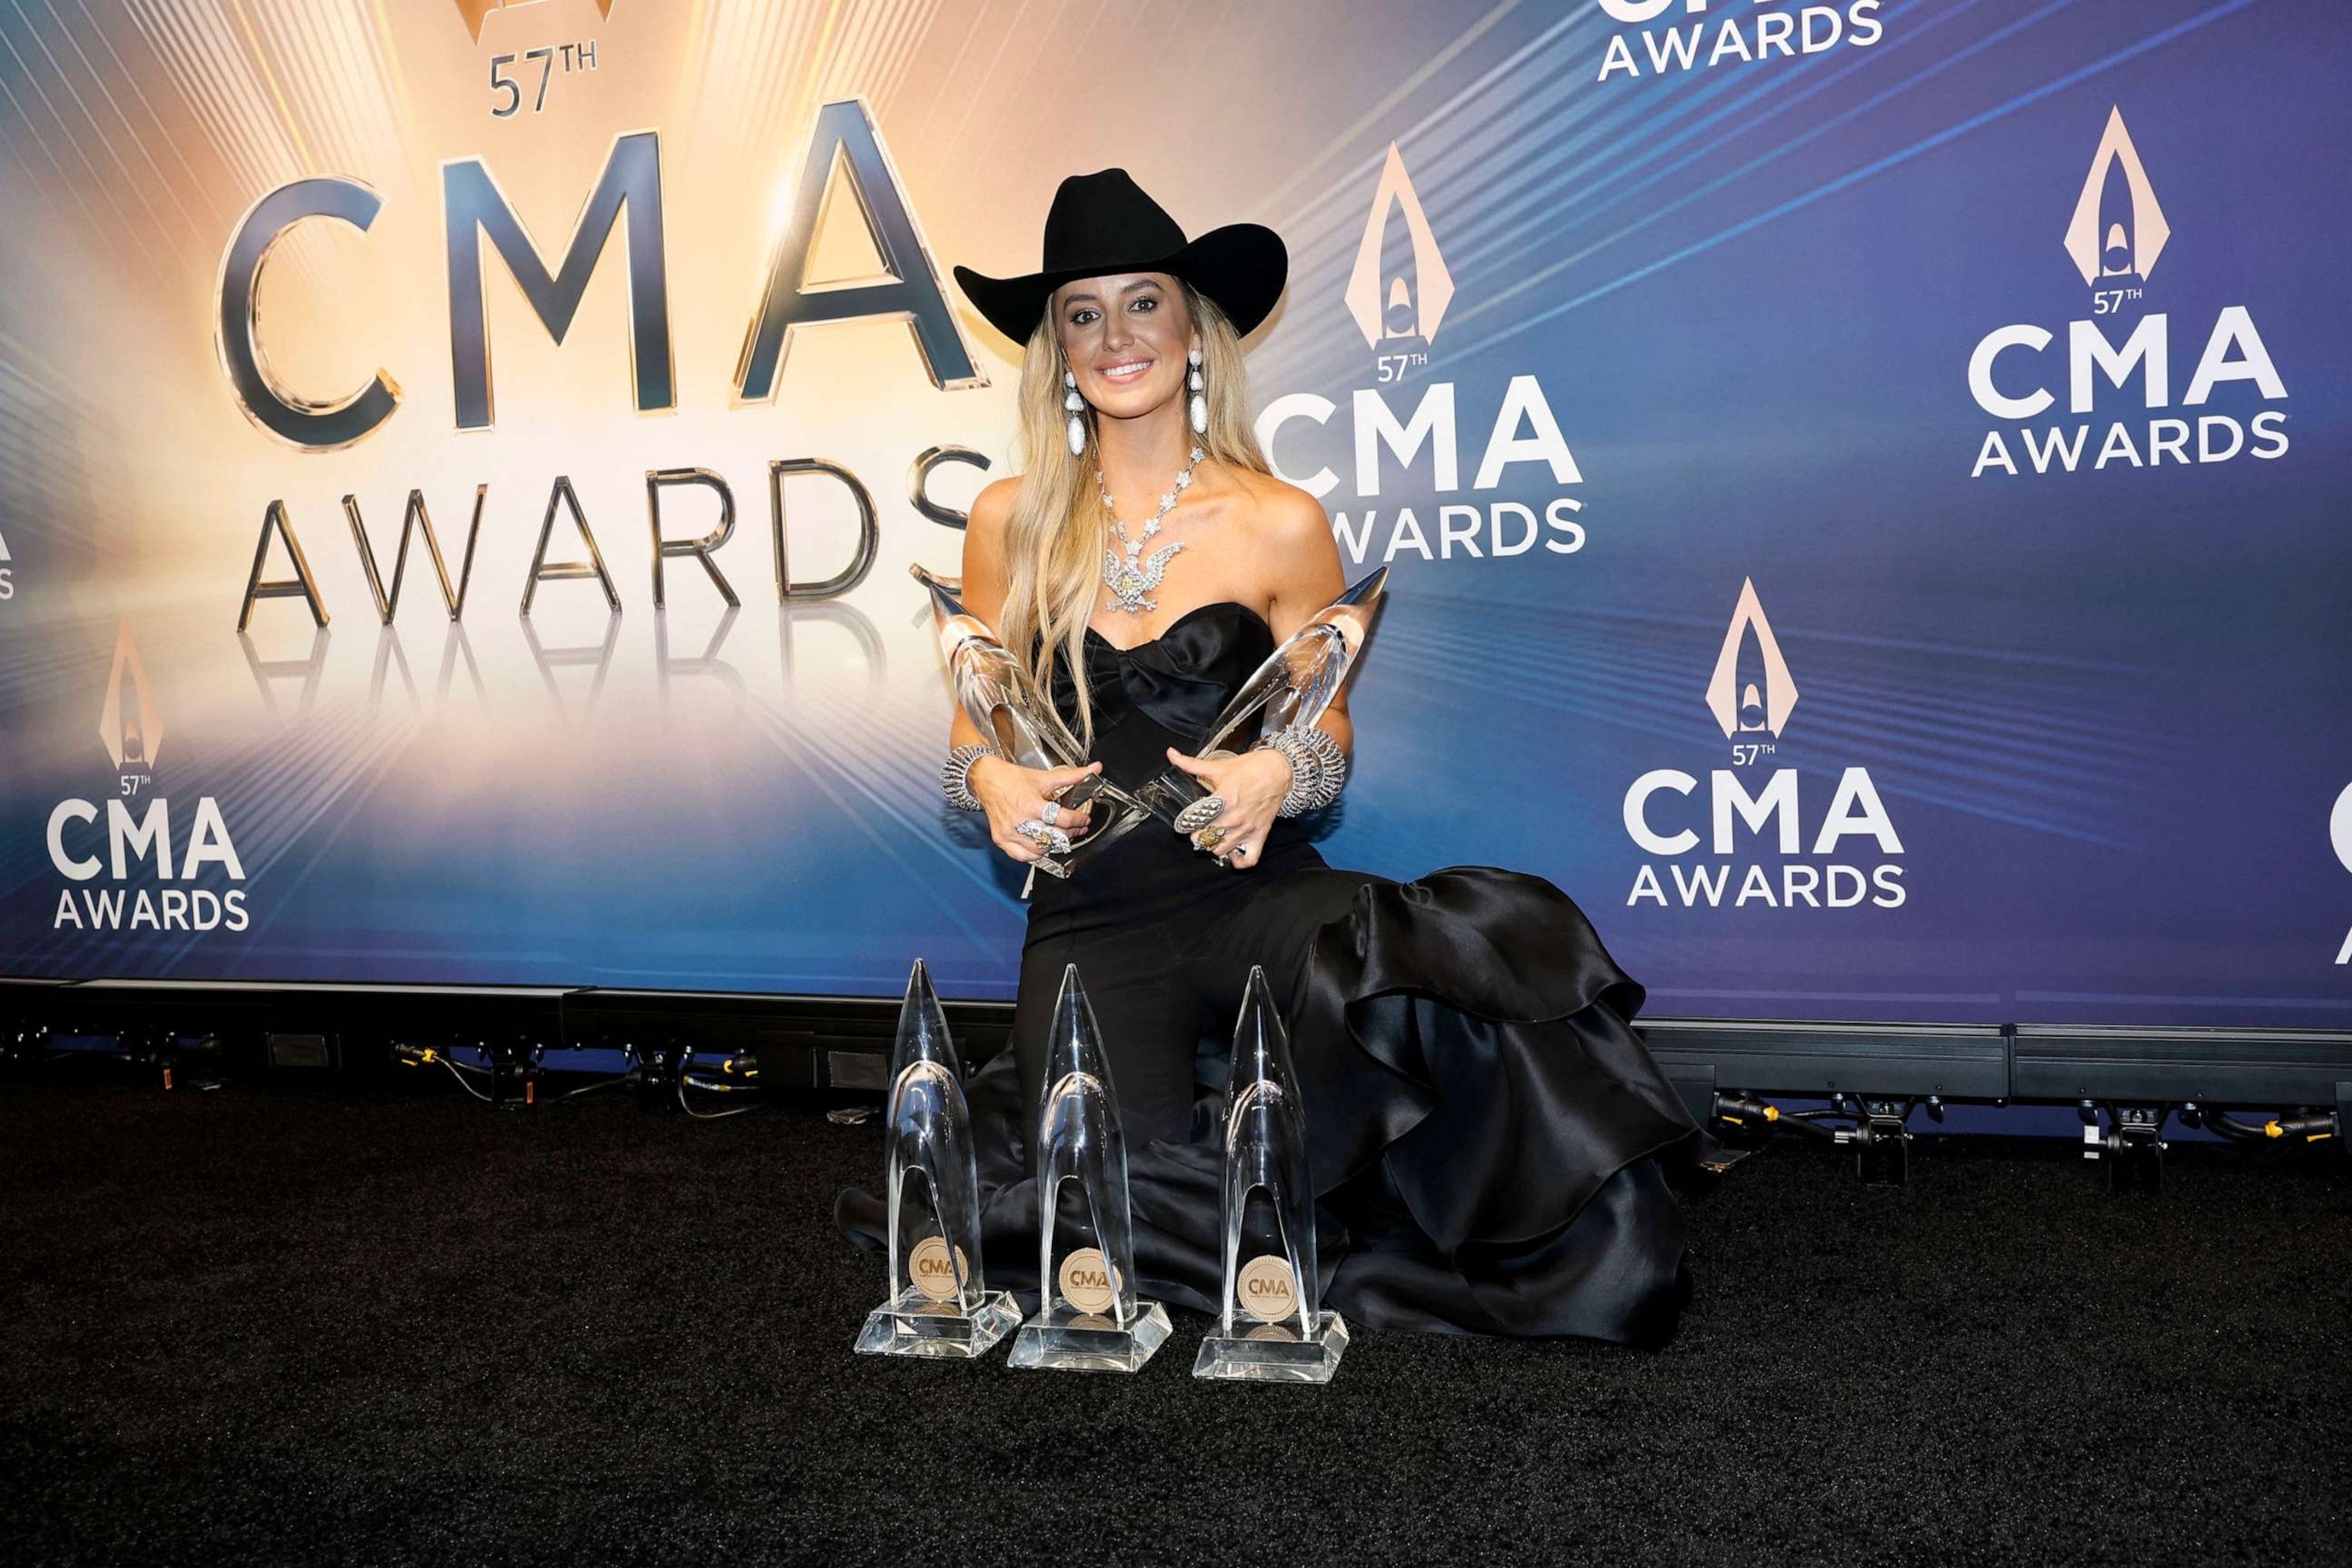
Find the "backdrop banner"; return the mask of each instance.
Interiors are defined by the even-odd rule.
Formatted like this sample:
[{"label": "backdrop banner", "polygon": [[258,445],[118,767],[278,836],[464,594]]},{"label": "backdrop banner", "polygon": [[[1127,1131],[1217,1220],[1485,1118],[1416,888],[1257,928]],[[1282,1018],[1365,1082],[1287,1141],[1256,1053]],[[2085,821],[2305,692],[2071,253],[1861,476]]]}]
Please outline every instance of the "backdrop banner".
[{"label": "backdrop banner", "polygon": [[1581,901],[1662,1015],[2294,1026],[2352,1024],[2352,311],[2347,310],[2352,16],[2337,0],[1289,0],[1281,5],[912,0],[7,0],[0,19],[0,972],[26,976],[556,984],[895,995],[918,954],[949,995],[1009,996],[1024,924],[1019,872],[938,791],[951,707],[914,563],[953,575],[971,495],[1013,468],[1017,350],[980,321],[947,273],[1034,268],[1046,205],[1064,175],[1123,165],[1188,228],[1266,222],[1294,257],[1286,301],[1251,342],[1252,394],[1273,464],[1328,508],[1349,576],[1388,564],[1391,603],[1353,691],[1361,755],[1321,847],[1331,862],[1401,878],[1468,862],[1539,872]]}]

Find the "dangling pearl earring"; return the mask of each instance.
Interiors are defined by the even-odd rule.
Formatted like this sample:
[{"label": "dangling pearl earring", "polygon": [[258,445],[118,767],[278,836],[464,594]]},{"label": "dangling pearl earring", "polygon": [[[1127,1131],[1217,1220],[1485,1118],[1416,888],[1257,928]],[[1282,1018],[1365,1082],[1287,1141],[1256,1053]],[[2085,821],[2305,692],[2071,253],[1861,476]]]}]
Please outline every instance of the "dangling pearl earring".
[{"label": "dangling pearl earring", "polygon": [[1066,428],[1068,448],[1073,458],[1082,457],[1086,449],[1087,433],[1081,412],[1086,405],[1083,398],[1076,389],[1075,374],[1066,370],[1064,378],[1066,389],[1064,405],[1069,415]]},{"label": "dangling pearl earring", "polygon": [[1202,369],[1202,354],[1198,348],[1188,353],[1188,362],[1191,367],[1188,378],[1188,385],[1192,395],[1190,402],[1190,423],[1195,435],[1205,434],[1208,428],[1208,409],[1204,394],[1204,379]]}]

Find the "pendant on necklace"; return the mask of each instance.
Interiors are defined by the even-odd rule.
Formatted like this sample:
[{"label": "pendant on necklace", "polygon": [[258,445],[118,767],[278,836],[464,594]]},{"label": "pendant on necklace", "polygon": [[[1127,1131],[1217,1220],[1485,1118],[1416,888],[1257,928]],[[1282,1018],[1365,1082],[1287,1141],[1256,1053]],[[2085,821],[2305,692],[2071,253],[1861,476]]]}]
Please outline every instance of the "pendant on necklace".
[{"label": "pendant on necklace", "polygon": [[1095,471],[1107,515],[1107,531],[1121,548],[1105,550],[1102,579],[1113,596],[1112,610],[1130,615],[1156,609],[1157,600],[1148,596],[1160,586],[1169,562],[1186,547],[1182,540],[1160,547],[1146,558],[1141,553],[1144,547],[1161,529],[1161,520],[1172,510],[1182,492],[1190,487],[1194,468],[1206,454],[1197,445],[1191,449],[1187,465],[1176,477],[1172,489],[1162,495],[1158,511],[1143,524],[1139,537],[1130,539],[1116,516],[1113,500],[1106,489],[1099,465]]}]

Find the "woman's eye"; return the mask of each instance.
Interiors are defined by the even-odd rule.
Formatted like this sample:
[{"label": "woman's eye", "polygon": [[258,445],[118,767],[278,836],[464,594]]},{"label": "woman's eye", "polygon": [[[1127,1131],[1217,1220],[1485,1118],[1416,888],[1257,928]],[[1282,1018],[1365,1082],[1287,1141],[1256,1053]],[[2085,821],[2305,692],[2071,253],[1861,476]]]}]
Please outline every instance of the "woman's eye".
[{"label": "woman's eye", "polygon": [[1139,299],[1134,302],[1134,310],[1142,310],[1156,308],[1156,300],[1147,297]]},{"label": "woman's eye", "polygon": [[1096,313],[1091,309],[1081,309],[1071,317],[1071,322],[1075,325],[1084,325],[1090,321]]}]

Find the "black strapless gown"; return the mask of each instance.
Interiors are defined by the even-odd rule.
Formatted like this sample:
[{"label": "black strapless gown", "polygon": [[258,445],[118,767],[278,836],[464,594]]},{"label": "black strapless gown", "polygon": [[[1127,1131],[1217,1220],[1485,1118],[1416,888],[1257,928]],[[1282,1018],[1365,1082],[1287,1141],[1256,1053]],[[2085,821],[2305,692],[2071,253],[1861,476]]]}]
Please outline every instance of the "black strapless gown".
[{"label": "black strapless gown", "polygon": [[[1456,866],[1406,883],[1328,867],[1296,818],[1272,832],[1257,868],[1231,872],[1157,824],[1139,824],[1068,880],[1035,879],[1010,1048],[980,1068],[969,1084],[984,1203],[985,1277],[1036,1304],[1037,1195],[1029,1147],[1042,1089],[1045,1025],[1066,963],[1076,963],[1102,1029],[1127,1139],[1139,1289],[1148,1297],[1215,1312],[1221,1290],[1219,1144],[1225,1057],[1250,967],[1262,964],[1284,1009],[1309,1131],[1326,1302],[1356,1326],[1529,1336],[1577,1336],[1651,1347],[1670,1340],[1689,1289],[1682,1217],[1661,1165],[1689,1161],[1703,1136],[1628,1024],[1643,1000],[1570,898],[1543,879],[1493,868]],[[1191,611],[1155,640],[1122,651],[1090,631],[1086,647],[1097,756],[1111,780],[1134,786],[1165,767],[1168,746],[1191,754],[1230,695],[1274,648],[1271,629],[1248,607],[1226,601]],[[886,1225],[881,1201],[856,1189],[843,1194],[836,1217],[853,1240],[879,1251]],[[1073,715],[1064,667],[1055,695]]]}]

